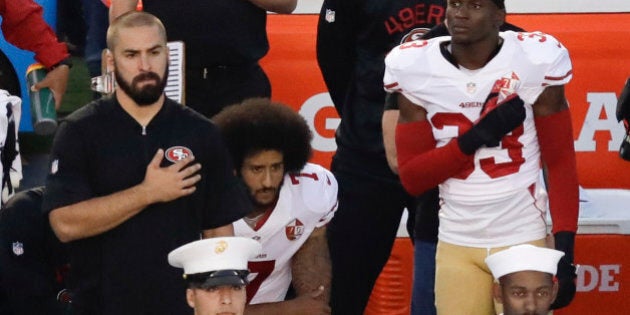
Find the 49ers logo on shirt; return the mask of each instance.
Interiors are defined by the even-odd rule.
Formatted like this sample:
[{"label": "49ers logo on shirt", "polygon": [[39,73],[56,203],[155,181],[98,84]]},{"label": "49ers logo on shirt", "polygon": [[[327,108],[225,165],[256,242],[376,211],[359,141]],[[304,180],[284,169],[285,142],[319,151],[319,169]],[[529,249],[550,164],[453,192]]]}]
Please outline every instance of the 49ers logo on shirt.
[{"label": "49ers logo on shirt", "polygon": [[174,146],[176,147],[171,147],[166,150],[165,153],[165,158],[169,161],[175,163],[188,157],[192,155],[192,151],[189,149],[185,147],[181,146]]},{"label": "49ers logo on shirt", "polygon": [[288,240],[295,240],[300,238],[304,232],[304,224],[298,219],[296,219],[291,222],[285,227],[285,232]]}]

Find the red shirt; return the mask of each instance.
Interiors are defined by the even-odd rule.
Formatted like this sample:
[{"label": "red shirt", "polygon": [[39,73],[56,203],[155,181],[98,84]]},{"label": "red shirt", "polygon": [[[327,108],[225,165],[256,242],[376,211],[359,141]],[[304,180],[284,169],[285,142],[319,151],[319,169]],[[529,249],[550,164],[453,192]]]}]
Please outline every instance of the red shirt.
[{"label": "red shirt", "polygon": [[2,16],[2,32],[7,41],[19,48],[34,52],[36,60],[49,68],[69,56],[67,48],[65,44],[58,41],[55,33],[52,29],[45,21],[42,14],[43,10],[41,6],[31,0],[0,0],[0,16]]}]

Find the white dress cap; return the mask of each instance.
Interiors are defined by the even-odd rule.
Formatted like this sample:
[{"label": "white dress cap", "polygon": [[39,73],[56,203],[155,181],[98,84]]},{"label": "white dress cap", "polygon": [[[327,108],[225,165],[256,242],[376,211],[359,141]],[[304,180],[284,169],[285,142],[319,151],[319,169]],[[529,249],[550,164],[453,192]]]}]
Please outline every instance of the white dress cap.
[{"label": "white dress cap", "polygon": [[561,251],[527,244],[517,245],[488,256],[485,261],[496,280],[503,276],[512,273],[522,271],[538,271],[555,275],[557,271],[557,265],[560,259],[565,254]]},{"label": "white dress cap", "polygon": [[256,257],[262,250],[261,244],[255,240],[243,237],[215,237],[192,242],[184,245],[172,251],[168,255],[168,261],[172,266],[184,269],[184,274],[188,275],[223,270],[247,270],[248,261]]}]

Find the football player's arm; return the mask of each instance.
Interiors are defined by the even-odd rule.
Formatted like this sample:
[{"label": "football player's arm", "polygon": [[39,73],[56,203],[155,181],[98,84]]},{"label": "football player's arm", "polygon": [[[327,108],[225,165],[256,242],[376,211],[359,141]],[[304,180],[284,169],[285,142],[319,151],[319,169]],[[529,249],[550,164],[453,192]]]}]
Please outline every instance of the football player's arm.
[{"label": "football player's arm", "polygon": [[464,154],[459,147],[457,139],[454,139],[444,146],[438,148],[432,132],[432,128],[427,119],[427,112],[420,106],[413,103],[402,94],[398,94],[397,101],[400,111],[395,137],[399,174],[402,184],[409,193],[416,196],[434,187],[463,170],[472,166],[474,156]]},{"label": "football player's arm", "polygon": [[163,150],[159,149],[147,167],[145,178],[140,184],[109,195],[93,198],[73,204],[53,209],[49,215],[50,224],[60,241],[66,242],[98,235],[114,228],[134,216],[153,203],[166,202],[191,194],[196,190],[195,184],[201,179],[197,173],[201,167],[198,163],[187,166],[194,162],[194,157],[190,156],[168,167],[159,167],[163,157]]},{"label": "football player's arm", "polygon": [[298,297],[299,296],[307,295],[311,296],[315,293],[317,293],[316,299],[323,302],[327,305],[330,293],[331,273],[331,265],[328,244],[327,246],[326,227],[324,226],[315,229],[308,239],[296,253],[292,259],[292,274],[293,278],[292,283]]},{"label": "football player's arm", "polygon": [[[398,93],[388,93],[386,97],[385,106],[381,124],[382,126],[384,145],[387,161],[390,168],[394,173],[398,174],[398,169],[397,154],[395,144],[396,125],[400,114],[397,97]],[[427,33],[422,36],[422,39],[429,39],[440,36],[448,35],[448,31],[443,23],[435,26]]]},{"label": "football player's arm", "polygon": [[545,172],[554,233],[562,231],[576,232],[577,228],[579,202],[578,181],[571,116],[564,92],[564,86],[549,86],[541,94],[533,106],[536,127],[543,165]]},{"label": "football player's arm", "polygon": [[293,257],[291,266],[292,270],[292,285],[296,292],[296,297],[290,300],[272,303],[264,303],[246,306],[245,315],[282,314],[306,314],[310,315],[323,314],[330,314],[331,310],[328,303],[330,291],[331,269],[329,254],[326,237],[326,227],[321,227],[315,229],[308,239],[296,253]]},{"label": "football player's arm", "polygon": [[381,122],[382,128],[384,147],[388,164],[391,170],[396,174],[398,174],[397,154],[395,144],[395,137],[396,125],[399,117],[399,113],[397,101],[397,93],[388,93],[386,97],[385,106]]},{"label": "football player's arm", "polygon": [[297,0],[248,0],[257,6],[267,11],[284,14],[288,14],[292,13],[295,9],[297,5]]},{"label": "football player's arm", "polygon": [[564,86],[550,86],[544,90],[533,105],[536,129],[549,198],[549,206],[553,224],[554,248],[566,253],[559,261],[556,275],[559,285],[557,296],[550,309],[557,309],[568,305],[574,298],[576,291],[576,269],[574,265],[574,246],[578,220],[579,200],[579,189],[571,118],[564,92]]},{"label": "football player's arm", "polygon": [[139,0],[112,0],[109,9],[109,20],[110,24],[119,16],[125,13],[136,9],[137,4]]}]

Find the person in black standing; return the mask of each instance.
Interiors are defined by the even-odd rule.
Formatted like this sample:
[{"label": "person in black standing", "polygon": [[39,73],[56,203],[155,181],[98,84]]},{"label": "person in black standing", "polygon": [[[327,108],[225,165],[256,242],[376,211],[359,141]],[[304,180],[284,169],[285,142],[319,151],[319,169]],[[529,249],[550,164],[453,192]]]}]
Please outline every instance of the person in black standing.
[{"label": "person in black standing", "polygon": [[[413,213],[416,199],[405,192],[397,176],[389,167],[384,148],[381,122],[385,100],[385,93],[382,87],[385,55],[402,41],[405,36],[418,37],[444,20],[445,0],[420,1],[416,0],[383,1],[377,0],[325,0],[320,13],[317,38],[317,57],[319,65],[333,102],[342,120],[336,134],[337,151],[333,159],[331,168],[339,183],[339,207],[336,215],[328,226],[328,233],[333,275],[331,293],[331,305],[333,314],[358,315],[363,313],[375,282],[390,254],[403,211],[405,207]],[[412,213],[410,223],[414,222]]]},{"label": "person in black standing", "polygon": [[69,300],[60,300],[59,297],[70,297],[65,287],[66,273],[68,269],[68,259],[66,249],[55,236],[48,223],[47,217],[43,215],[41,210],[44,187],[36,187],[31,189],[16,193],[0,210],[0,290],[5,299],[0,299],[0,315],[31,315],[42,314],[59,315],[64,314],[70,308]]},{"label": "person in black standing", "polygon": [[[269,49],[266,31],[266,19],[267,11],[279,13],[291,13],[297,5],[297,0],[238,0],[188,1],[184,3],[162,0],[142,0],[143,10],[160,18],[165,24],[170,41],[183,41],[185,45],[185,104],[208,117],[212,117],[224,107],[252,97],[271,97],[271,85],[265,73],[258,63],[260,59],[266,55]],[[110,10],[110,22],[121,14],[135,9],[139,0],[112,0]]]},{"label": "person in black standing", "polygon": [[115,71],[117,86],[112,98],[102,98],[83,107],[69,116],[59,127],[52,145],[50,171],[47,181],[43,208],[55,233],[62,242],[68,243],[71,267],[71,287],[74,311],[78,314],[190,314],[190,309],[181,293],[185,290],[180,274],[169,266],[165,258],[170,251],[186,243],[205,237],[233,235],[232,223],[251,211],[251,204],[243,186],[234,175],[234,170],[218,129],[208,120],[191,109],[166,98],[163,91],[168,68],[166,32],[161,22],[153,15],[141,12],[129,12],[110,25],[107,35],[108,50],[107,62]]}]

